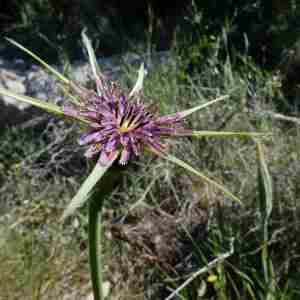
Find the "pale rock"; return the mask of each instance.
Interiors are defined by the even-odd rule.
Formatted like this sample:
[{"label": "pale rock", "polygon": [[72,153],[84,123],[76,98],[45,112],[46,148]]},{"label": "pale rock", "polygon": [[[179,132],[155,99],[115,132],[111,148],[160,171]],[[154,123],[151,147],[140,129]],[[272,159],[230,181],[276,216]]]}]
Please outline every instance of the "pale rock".
[{"label": "pale rock", "polygon": [[[31,107],[31,105],[18,101],[10,97],[6,96],[0,96],[0,128],[6,125],[12,125],[26,120],[29,116],[27,113],[27,109]],[[7,89],[19,94],[26,94],[26,87],[24,83],[25,77],[23,76],[19,76],[17,73],[10,70],[0,69],[0,87]]]}]

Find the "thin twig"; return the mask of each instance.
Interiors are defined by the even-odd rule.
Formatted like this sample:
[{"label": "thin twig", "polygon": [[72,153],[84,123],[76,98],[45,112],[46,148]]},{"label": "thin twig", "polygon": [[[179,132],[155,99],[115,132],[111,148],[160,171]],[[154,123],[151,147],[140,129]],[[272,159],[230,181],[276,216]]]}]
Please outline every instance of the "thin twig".
[{"label": "thin twig", "polygon": [[278,113],[275,113],[271,111],[265,111],[266,115],[267,114],[274,119],[275,119],[283,121],[292,122],[297,124],[300,125],[300,118],[288,116]]}]

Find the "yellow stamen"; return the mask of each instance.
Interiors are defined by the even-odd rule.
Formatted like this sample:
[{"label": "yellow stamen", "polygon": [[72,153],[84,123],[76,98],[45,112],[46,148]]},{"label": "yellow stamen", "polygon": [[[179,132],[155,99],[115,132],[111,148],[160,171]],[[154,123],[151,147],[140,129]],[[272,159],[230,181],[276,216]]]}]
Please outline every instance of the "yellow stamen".
[{"label": "yellow stamen", "polygon": [[123,122],[121,126],[120,126],[118,130],[119,130],[119,133],[126,133],[134,129],[136,124],[134,122],[130,122],[130,120],[127,120]]},{"label": "yellow stamen", "polygon": [[94,149],[96,150],[100,150],[102,146],[102,144],[100,143],[96,143],[98,144],[94,144]]}]

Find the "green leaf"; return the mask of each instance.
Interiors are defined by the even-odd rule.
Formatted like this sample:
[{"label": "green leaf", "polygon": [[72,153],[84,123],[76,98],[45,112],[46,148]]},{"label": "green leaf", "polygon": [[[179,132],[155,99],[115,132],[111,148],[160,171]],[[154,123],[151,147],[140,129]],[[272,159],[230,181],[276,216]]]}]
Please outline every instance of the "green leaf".
[{"label": "green leaf", "polygon": [[52,113],[60,115],[64,115],[63,110],[58,106],[54,104],[50,103],[34,98],[20,94],[18,94],[6,89],[0,88],[0,94],[11,97],[15,99],[32,105],[36,107],[40,108],[49,112]]},{"label": "green leaf", "polygon": [[70,82],[68,79],[59,72],[49,65],[43,60],[38,56],[25,47],[20,44],[12,39],[8,38],[6,38],[6,40],[23,51],[29,55],[37,61],[43,66],[51,73],[57,77],[58,79],[67,84],[71,83]]},{"label": "green leaf", "polygon": [[76,209],[80,207],[90,198],[92,191],[94,187],[105,173],[110,167],[117,157],[119,153],[117,153],[111,163],[106,166],[102,166],[99,162],[97,162],[94,168],[87,178],[81,186],[77,193],[73,198],[70,203],[65,210],[62,217],[62,220],[66,219],[69,216],[73,214]]},{"label": "green leaf", "polygon": [[17,100],[30,104],[34,106],[42,109],[46,111],[60,116],[64,116],[68,118],[72,118],[77,120],[83,123],[87,124],[91,123],[89,121],[80,117],[71,116],[73,117],[71,117],[65,114],[62,108],[52,103],[51,103],[31,97],[20,94],[18,94],[6,89],[0,88],[0,94],[1,94],[5,96],[11,97]]},{"label": "green leaf", "polygon": [[198,171],[191,166],[185,162],[179,159],[172,155],[169,154],[167,155],[162,156],[162,157],[169,161],[170,161],[181,167],[194,174],[201,178],[202,180],[218,189],[233,200],[239,203],[240,204],[242,204],[241,200],[237,197],[234,195],[222,185]]},{"label": "green leaf", "polygon": [[195,112],[205,108],[213,104],[226,99],[229,98],[229,95],[223,95],[225,96],[221,96],[204,104],[199,105],[195,107],[188,109],[177,113],[175,114],[179,114],[182,118],[184,118]]},{"label": "green leaf", "polygon": [[183,136],[187,136],[204,137],[231,137],[246,138],[261,137],[271,135],[271,133],[265,132],[266,133],[247,132],[236,132],[216,131],[191,131],[190,133],[179,135]]}]

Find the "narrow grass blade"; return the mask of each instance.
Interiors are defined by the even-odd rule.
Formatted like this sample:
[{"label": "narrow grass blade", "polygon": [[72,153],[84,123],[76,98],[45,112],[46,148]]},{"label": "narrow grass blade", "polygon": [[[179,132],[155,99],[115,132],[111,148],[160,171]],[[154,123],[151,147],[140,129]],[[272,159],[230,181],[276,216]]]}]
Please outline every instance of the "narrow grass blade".
[{"label": "narrow grass blade", "polygon": [[178,113],[181,118],[184,118],[190,115],[195,112],[205,108],[211,105],[220,101],[222,101],[230,97],[228,96],[230,95],[223,95],[225,96],[221,96],[204,104],[199,105],[195,107],[189,109],[176,113],[177,115]]},{"label": "narrow grass blade", "polygon": [[246,283],[246,289],[251,297],[252,300],[257,300],[257,299],[253,290],[250,284],[248,283]]},{"label": "narrow grass blade", "polygon": [[142,204],[149,192],[152,188],[160,176],[160,175],[156,176],[155,176],[150,183],[141,196],[137,201],[128,208],[127,212],[123,215],[122,220],[125,220],[130,212],[140,205]]},{"label": "narrow grass blade", "polygon": [[234,195],[222,185],[218,183],[214,180],[208,177],[202,173],[198,171],[191,166],[185,162],[179,159],[172,155],[168,154],[169,155],[161,156],[167,160],[172,162],[179,166],[196,175],[202,179],[204,181],[210,184],[220,190],[226,195],[232,199],[240,204],[242,204],[241,200],[237,197]]},{"label": "narrow grass blade", "polygon": [[142,63],[138,72],[138,77],[136,82],[134,86],[129,95],[129,97],[135,96],[134,95],[139,93],[142,89],[143,88],[143,84],[145,73],[144,63]]},{"label": "narrow grass blade", "polygon": [[246,281],[248,283],[252,286],[254,286],[254,283],[252,279],[245,273],[237,268],[233,265],[229,263],[227,264],[233,269],[237,276],[239,276],[241,279],[241,281]]},{"label": "narrow grass blade", "polygon": [[[90,40],[86,34],[84,29],[81,34],[83,43],[88,53],[88,55],[92,71],[93,74],[96,81],[100,80],[99,79],[100,70],[99,66],[97,62],[96,56]],[[99,89],[98,84],[97,87],[99,96],[101,93],[101,91]]]},{"label": "narrow grass blade", "polygon": [[64,115],[63,110],[58,106],[54,104],[50,103],[34,98],[20,94],[15,93],[9,90],[0,88],[0,94],[11,97],[15,99],[32,105],[36,107],[40,108],[49,112],[52,113],[60,115]]},{"label": "narrow grass blade", "polygon": [[258,171],[258,175],[259,195],[260,199],[261,215],[263,216],[264,222],[267,222],[271,214],[273,205],[273,196],[272,181],[271,176],[268,170],[261,143],[257,141],[257,156],[259,168]]},{"label": "narrow grass blade", "polygon": [[88,200],[91,195],[92,191],[94,187],[109,168],[116,158],[118,154],[116,154],[114,158],[109,165],[105,166],[101,166],[100,162],[96,163],[96,164],[94,168],[87,178],[81,186],[77,193],[73,198],[68,206],[65,210],[62,217],[62,220],[66,219],[69,216],[73,214],[76,209],[80,207]]},{"label": "narrow grass blade", "polygon": [[271,135],[271,133],[265,132],[266,133],[247,132],[236,132],[216,131],[190,131],[192,132],[182,133],[184,134],[179,134],[179,136],[192,136],[201,138],[202,137],[224,137],[224,138],[228,137],[247,138],[260,137],[267,136]]},{"label": "narrow grass blade", "polygon": [[55,76],[60,80],[66,84],[69,84],[70,82],[67,78],[48,64],[38,56],[25,47],[20,44],[12,39],[8,38],[6,38],[6,40],[23,51],[29,55],[37,61],[43,66],[51,73]]}]

